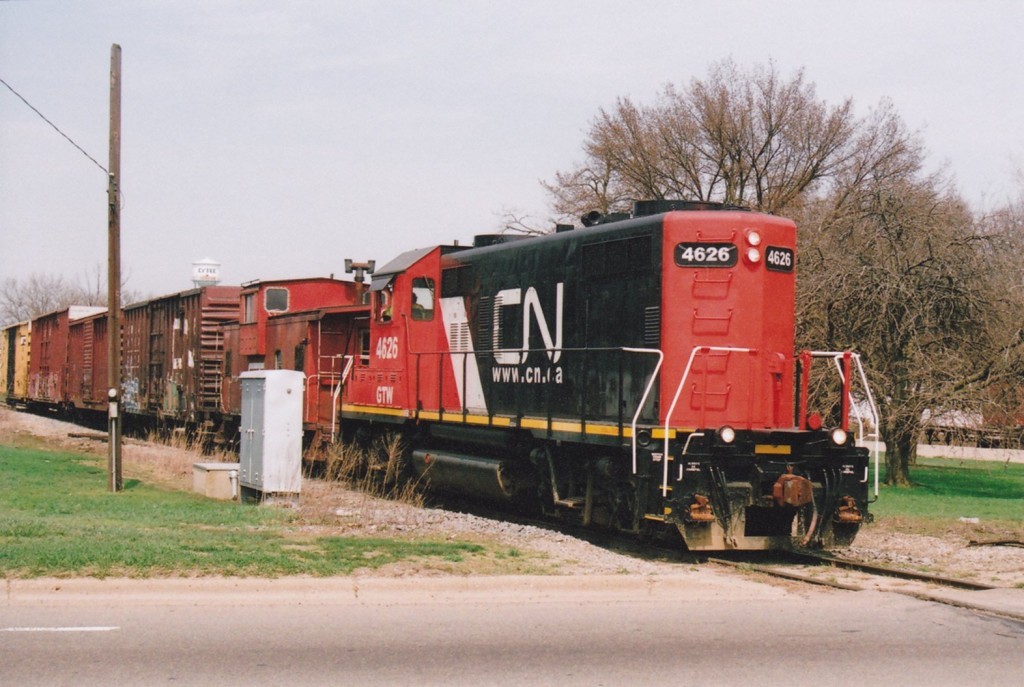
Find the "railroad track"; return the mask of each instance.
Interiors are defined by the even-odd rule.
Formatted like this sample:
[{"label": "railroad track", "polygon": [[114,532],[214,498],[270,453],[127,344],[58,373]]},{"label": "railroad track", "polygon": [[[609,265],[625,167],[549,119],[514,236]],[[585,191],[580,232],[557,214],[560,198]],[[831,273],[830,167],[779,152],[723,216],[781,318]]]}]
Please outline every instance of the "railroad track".
[{"label": "railroad track", "polygon": [[865,591],[872,590],[902,594],[922,600],[959,607],[1024,623],[1024,612],[997,608],[977,597],[971,599],[971,593],[1000,589],[1000,587],[964,579],[952,578],[847,559],[829,554],[802,551],[750,552],[713,555],[683,550],[678,543],[659,540],[639,540],[635,536],[607,530],[587,528],[575,523],[511,513],[479,504],[462,503],[458,510],[522,525],[528,525],[557,532],[583,540],[600,547],[633,557],[690,565],[695,564],[721,565],[802,583],[825,586],[848,591]]},{"label": "railroad track", "polygon": [[[740,560],[711,556],[704,559],[710,563],[754,571],[778,577],[819,585],[855,591],[861,591],[872,588],[871,578],[882,578],[923,583],[940,587],[976,591],[992,590],[997,587],[967,580],[951,578],[873,564],[828,555],[802,552],[787,552],[774,556],[783,560],[772,563],[753,563],[748,560]],[[863,573],[871,577],[856,581],[838,581],[831,577],[820,575],[821,570],[835,568]]]},{"label": "railroad track", "polygon": [[[978,597],[971,597],[971,593],[1001,589],[999,587],[962,579],[951,578],[856,561],[830,555],[801,552],[790,552],[774,556],[779,560],[770,563],[756,562],[750,556],[740,559],[710,556],[703,559],[708,563],[732,567],[793,581],[851,591],[874,590],[900,594],[926,601],[959,607],[979,613],[1006,618],[1019,622],[1024,621],[1024,613],[996,607]],[[846,571],[843,575],[836,575],[838,570]]]},{"label": "railroad track", "polygon": [[903,580],[916,581],[945,587],[975,591],[983,591],[999,588],[995,586],[962,579],[951,578],[884,566],[846,559],[826,554],[800,553],[793,553],[792,556],[803,559],[811,564],[827,565],[834,567]]}]

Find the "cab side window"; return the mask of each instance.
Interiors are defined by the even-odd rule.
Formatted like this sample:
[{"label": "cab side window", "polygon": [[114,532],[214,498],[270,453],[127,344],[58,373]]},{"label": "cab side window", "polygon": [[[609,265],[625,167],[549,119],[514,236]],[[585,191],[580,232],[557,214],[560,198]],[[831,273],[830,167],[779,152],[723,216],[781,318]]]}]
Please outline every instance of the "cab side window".
[{"label": "cab side window", "polygon": [[434,315],[434,306],[435,284],[434,279],[427,277],[417,277],[412,280],[412,319],[419,321],[429,321],[433,319]]}]

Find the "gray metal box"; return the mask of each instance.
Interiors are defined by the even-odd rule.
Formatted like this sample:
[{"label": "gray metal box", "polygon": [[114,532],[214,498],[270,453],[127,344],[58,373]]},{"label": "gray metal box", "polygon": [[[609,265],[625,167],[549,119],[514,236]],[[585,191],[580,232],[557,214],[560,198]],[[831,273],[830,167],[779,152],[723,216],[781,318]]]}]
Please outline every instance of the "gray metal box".
[{"label": "gray metal box", "polygon": [[296,496],[301,492],[302,410],[305,377],[302,372],[283,370],[258,370],[240,374],[242,398],[239,482],[243,497],[255,498],[261,501],[270,496]]}]

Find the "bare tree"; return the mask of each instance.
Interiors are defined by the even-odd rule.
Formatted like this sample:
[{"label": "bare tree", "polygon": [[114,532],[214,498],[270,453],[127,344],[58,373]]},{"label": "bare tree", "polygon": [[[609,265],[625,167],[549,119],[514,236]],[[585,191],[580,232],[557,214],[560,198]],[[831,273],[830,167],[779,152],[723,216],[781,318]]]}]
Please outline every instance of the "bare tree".
[{"label": "bare tree", "polygon": [[640,106],[625,98],[618,100],[614,108],[600,111],[584,143],[585,161],[573,170],[559,173],[545,186],[553,197],[555,212],[561,217],[575,217],[594,208],[600,212],[626,211],[633,199],[681,198],[743,205],[769,212],[781,212],[845,169],[858,128],[849,99],[836,107],[817,99],[814,86],[798,71],[791,79],[782,79],[773,63],[744,73],[729,59],[712,67],[707,79],[695,79],[683,90],[668,84],[652,106]]},{"label": "bare tree", "polygon": [[[7,278],[0,285],[0,326],[33,319],[41,315],[75,305],[86,305],[105,306],[107,302],[106,276],[103,267],[97,264],[92,270],[86,270],[78,281],[70,282],[61,275],[33,274],[21,279]],[[140,299],[138,292],[124,289],[125,276],[122,282],[122,302],[133,302]]]},{"label": "bare tree", "polygon": [[970,358],[976,362],[974,373],[964,379],[964,385],[984,389],[980,407],[986,423],[1003,432],[1012,441],[1021,442],[1024,422],[1024,280],[1021,276],[1024,272],[1024,198],[980,217],[976,222],[979,230],[986,238],[986,249],[983,255],[992,287],[989,303],[992,316],[988,327],[995,347],[988,355],[980,356],[974,351]]},{"label": "bare tree", "polygon": [[500,216],[501,229],[503,233],[520,234],[530,236],[535,236],[544,235],[551,232],[551,227],[545,228],[537,224],[537,219],[523,213],[516,209],[505,208]]},{"label": "bare tree", "polygon": [[623,99],[599,113],[585,139],[583,163],[545,183],[559,217],[577,217],[594,208],[603,213],[628,210],[633,199],[681,199],[725,202],[792,217],[800,226],[799,340],[806,347],[861,350],[882,409],[881,431],[888,448],[888,481],[906,485],[924,411],[974,407],[990,396],[989,380],[1013,374],[1008,360],[1019,350],[1024,371],[1024,329],[1003,326],[1018,306],[999,296],[1020,266],[994,269],[992,232],[984,230],[942,177],[923,175],[924,147],[919,137],[907,128],[889,101],[883,101],[863,118],[855,118],[850,99],[833,106],[819,99],[801,71],[784,79],[772,64],[743,71],[727,60],[683,88],[667,85],[651,107]]},{"label": "bare tree", "polygon": [[70,289],[61,276],[34,274],[23,280],[5,278],[0,289],[0,321],[4,324],[28,320],[47,312],[57,309],[68,297]]},{"label": "bare tree", "polygon": [[994,287],[984,256],[985,237],[977,232],[971,214],[961,200],[937,178],[917,178],[880,180],[852,191],[844,190],[842,207],[832,207],[826,230],[804,229],[800,262],[799,318],[801,342],[820,342],[833,349],[857,348],[865,359],[881,414],[881,433],[887,447],[887,483],[903,485],[910,484],[909,469],[915,454],[924,413],[977,407],[980,388],[964,382],[975,374],[978,361],[993,351],[991,295]]}]

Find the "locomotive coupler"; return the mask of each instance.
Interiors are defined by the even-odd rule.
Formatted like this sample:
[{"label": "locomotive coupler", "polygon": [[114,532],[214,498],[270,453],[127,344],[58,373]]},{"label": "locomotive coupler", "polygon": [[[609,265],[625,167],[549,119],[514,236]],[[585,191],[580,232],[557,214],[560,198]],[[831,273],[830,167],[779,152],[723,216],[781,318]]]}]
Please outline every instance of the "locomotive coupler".
[{"label": "locomotive coupler", "polygon": [[863,515],[860,510],[855,499],[851,496],[847,495],[840,498],[841,502],[836,512],[836,520],[841,523],[857,524],[863,522]]},{"label": "locomotive coupler", "polygon": [[782,507],[788,506],[793,507],[800,507],[813,502],[813,484],[807,478],[793,474],[791,466],[787,466],[787,473],[780,476],[774,484],[772,490],[773,497],[777,506]]},{"label": "locomotive coupler", "polygon": [[709,500],[706,496],[699,494],[695,494],[692,502],[689,506],[688,517],[689,521],[695,523],[710,523],[715,521],[716,517],[710,504]]}]

